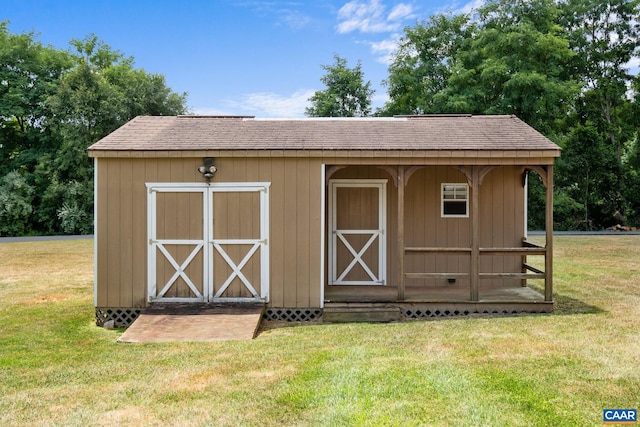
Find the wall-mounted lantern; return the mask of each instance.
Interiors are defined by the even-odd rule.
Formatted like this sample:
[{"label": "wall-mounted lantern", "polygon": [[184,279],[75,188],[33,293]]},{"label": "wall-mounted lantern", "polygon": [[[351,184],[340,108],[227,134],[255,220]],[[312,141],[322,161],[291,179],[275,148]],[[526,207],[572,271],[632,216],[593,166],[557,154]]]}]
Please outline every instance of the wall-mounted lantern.
[{"label": "wall-mounted lantern", "polygon": [[203,157],[203,165],[199,167],[198,166],[198,171],[202,174],[206,181],[209,182],[217,170],[217,168],[213,163],[213,158],[209,157],[205,157],[204,159]]}]

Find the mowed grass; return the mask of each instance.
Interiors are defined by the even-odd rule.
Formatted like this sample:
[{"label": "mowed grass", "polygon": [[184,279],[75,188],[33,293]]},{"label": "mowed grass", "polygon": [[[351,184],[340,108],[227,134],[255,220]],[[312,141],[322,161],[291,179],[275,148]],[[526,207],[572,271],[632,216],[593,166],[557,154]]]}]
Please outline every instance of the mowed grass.
[{"label": "mowed grass", "polygon": [[0,245],[0,426],[170,425],[235,425],[464,426],[585,426],[602,424],[602,408],[640,408],[640,236],[556,237],[555,242],[555,315],[453,319],[382,324],[302,324],[266,329],[252,342],[145,344],[116,344],[121,331],[100,329],[94,325],[92,241],[17,243]]}]

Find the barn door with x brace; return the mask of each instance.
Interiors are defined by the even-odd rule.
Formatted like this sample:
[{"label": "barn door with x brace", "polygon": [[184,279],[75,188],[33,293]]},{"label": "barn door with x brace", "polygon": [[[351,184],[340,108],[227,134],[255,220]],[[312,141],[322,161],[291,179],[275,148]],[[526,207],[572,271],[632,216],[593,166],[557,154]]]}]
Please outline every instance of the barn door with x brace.
[{"label": "barn door with x brace", "polygon": [[245,302],[268,301],[269,291],[269,183],[147,183],[148,193],[148,300],[159,302]]},{"label": "barn door with x brace", "polygon": [[386,180],[362,179],[337,179],[329,181],[329,209],[328,213],[329,225],[329,285],[385,285],[386,281]]}]

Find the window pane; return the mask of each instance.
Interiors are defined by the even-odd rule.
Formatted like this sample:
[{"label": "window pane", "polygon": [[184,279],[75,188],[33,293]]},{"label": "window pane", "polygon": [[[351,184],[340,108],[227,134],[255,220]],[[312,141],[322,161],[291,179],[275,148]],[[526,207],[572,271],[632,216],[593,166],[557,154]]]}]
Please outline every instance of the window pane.
[{"label": "window pane", "polygon": [[466,201],[445,201],[443,207],[443,211],[444,215],[467,215],[466,207],[467,205]]}]

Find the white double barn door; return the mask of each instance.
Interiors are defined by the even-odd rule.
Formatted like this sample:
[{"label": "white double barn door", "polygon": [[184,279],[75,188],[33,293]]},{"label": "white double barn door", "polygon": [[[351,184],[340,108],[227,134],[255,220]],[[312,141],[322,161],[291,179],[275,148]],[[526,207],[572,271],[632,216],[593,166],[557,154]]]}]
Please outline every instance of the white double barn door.
[{"label": "white double barn door", "polygon": [[147,264],[148,300],[159,302],[245,302],[268,301],[269,293],[269,183],[147,183],[148,195],[148,260]]}]

